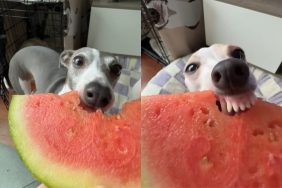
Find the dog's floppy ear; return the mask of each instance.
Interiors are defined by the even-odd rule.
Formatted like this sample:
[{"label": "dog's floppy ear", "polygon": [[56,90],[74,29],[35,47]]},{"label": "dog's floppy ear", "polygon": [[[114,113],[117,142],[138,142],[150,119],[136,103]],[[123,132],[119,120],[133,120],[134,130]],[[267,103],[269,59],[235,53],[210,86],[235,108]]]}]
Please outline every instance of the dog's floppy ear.
[{"label": "dog's floppy ear", "polygon": [[70,66],[69,65],[71,56],[72,56],[74,51],[72,50],[65,50],[61,53],[60,58],[59,68],[61,65],[62,65],[66,67]]},{"label": "dog's floppy ear", "polygon": [[120,56],[116,55],[112,56],[116,59],[115,60],[119,62],[120,60]]}]

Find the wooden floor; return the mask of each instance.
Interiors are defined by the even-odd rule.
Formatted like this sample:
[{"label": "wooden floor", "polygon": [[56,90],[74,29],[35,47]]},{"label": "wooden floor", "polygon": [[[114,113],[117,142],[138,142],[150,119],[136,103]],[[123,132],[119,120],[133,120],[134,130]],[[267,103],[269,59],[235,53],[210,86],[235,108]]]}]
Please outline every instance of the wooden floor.
[{"label": "wooden floor", "polygon": [[163,68],[163,65],[159,63],[158,62],[147,55],[146,54],[142,54],[141,59],[141,73],[142,71],[141,80],[141,88],[143,89],[151,78],[160,70]]}]

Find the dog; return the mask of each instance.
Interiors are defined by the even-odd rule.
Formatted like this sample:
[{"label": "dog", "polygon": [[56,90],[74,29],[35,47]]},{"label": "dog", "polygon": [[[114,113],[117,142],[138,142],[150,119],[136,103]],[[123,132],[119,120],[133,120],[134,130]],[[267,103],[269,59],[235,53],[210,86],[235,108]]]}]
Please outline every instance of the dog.
[{"label": "dog", "polygon": [[197,91],[212,90],[218,97],[219,101],[218,105],[220,110],[228,114],[232,114],[249,109],[255,103],[256,99],[254,92],[257,86],[255,77],[250,73],[245,54],[242,48],[237,46],[220,44],[214,44],[212,46],[200,49],[193,54],[191,56],[187,62],[184,69],[185,84],[189,91]]},{"label": "dog", "polygon": [[[105,111],[111,107],[114,101],[113,88],[117,81],[121,73],[122,67],[115,56],[101,52],[95,49],[87,47],[81,48],[77,50],[66,50],[59,54],[55,51],[49,48],[41,46],[29,46],[18,51],[10,60],[9,77],[12,86],[15,91],[20,94],[47,93],[63,94],[70,91],[74,90],[78,92],[81,100],[85,106],[90,107],[92,110],[101,109]],[[33,80],[35,85],[35,90],[32,89],[32,84]]]}]

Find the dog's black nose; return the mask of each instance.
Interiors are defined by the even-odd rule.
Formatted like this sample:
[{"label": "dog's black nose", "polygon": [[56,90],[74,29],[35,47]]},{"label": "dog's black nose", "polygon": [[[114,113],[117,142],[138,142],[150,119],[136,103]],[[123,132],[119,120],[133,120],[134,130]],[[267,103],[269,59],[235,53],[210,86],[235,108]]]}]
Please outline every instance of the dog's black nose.
[{"label": "dog's black nose", "polygon": [[213,84],[219,89],[225,93],[223,94],[235,94],[240,93],[243,88],[245,88],[245,87],[248,82],[249,77],[250,73],[249,74],[249,69],[246,63],[240,60],[232,58],[228,59],[220,62],[213,68],[211,76],[212,78]]},{"label": "dog's black nose", "polygon": [[112,98],[112,96],[110,88],[101,84],[97,82],[93,82],[86,85],[83,96],[86,103],[86,105],[91,106],[98,108],[102,108],[106,106],[111,102]]}]

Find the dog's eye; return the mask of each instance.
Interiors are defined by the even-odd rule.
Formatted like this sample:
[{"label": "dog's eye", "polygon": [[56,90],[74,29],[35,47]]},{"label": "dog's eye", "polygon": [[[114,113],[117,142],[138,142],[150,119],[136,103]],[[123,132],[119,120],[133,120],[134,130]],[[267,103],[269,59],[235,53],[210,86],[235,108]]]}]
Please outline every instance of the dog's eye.
[{"label": "dog's eye", "polygon": [[74,66],[78,68],[83,66],[84,64],[84,58],[80,56],[76,56],[75,58],[74,56],[73,62]]},{"label": "dog's eye", "polygon": [[108,67],[110,68],[110,72],[115,75],[118,76],[121,74],[122,66],[120,64],[114,63],[116,64],[112,64]]},{"label": "dog's eye", "polygon": [[185,72],[190,73],[194,73],[199,67],[199,65],[195,63],[192,63],[190,64],[186,67]]},{"label": "dog's eye", "polygon": [[232,51],[231,55],[233,58],[240,59],[244,60],[245,59],[245,55],[243,50],[241,49],[234,49],[236,50]]}]

